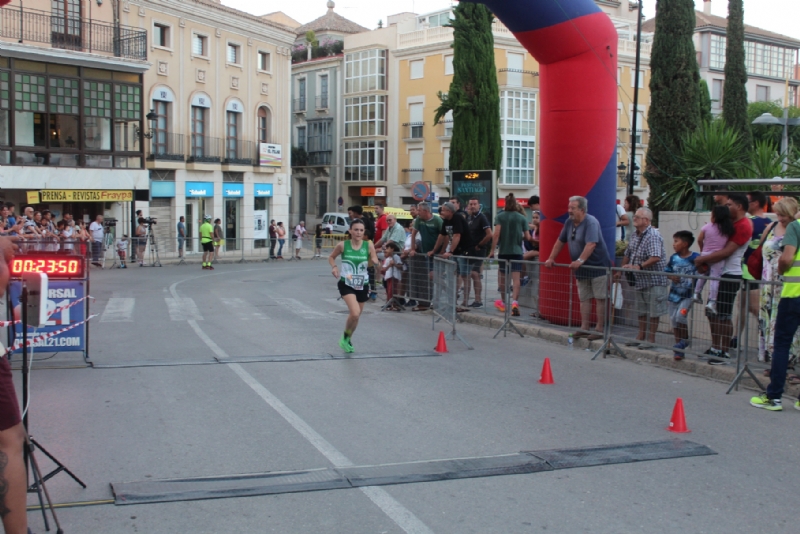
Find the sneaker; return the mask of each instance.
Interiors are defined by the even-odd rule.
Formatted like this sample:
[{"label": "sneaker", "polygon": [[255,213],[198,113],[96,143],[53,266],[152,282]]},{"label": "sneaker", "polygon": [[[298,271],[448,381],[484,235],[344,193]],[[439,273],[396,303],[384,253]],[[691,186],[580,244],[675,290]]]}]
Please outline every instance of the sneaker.
[{"label": "sneaker", "polygon": [[415,307],[419,304],[418,303],[417,301],[413,299],[409,299],[406,303],[405,306],[411,307]]},{"label": "sneaker", "polygon": [[342,350],[346,353],[353,353],[354,349],[352,345],[349,340],[347,340],[343,334],[339,341],[339,345]]},{"label": "sneaker", "polygon": [[483,307],[483,303],[480,301],[473,301],[469,306],[473,308],[481,308]]},{"label": "sneaker", "polygon": [[521,281],[521,287],[525,287],[529,282],[530,280],[529,276],[524,276]]},{"label": "sneaker", "polygon": [[764,393],[756,397],[752,397],[750,401],[751,406],[764,409],[771,411],[782,411],[782,403],[781,399],[769,399],[765,393]]},{"label": "sneaker", "polygon": [[214,269],[213,265],[209,265],[208,268],[210,270],[214,270],[215,268]]},{"label": "sneaker", "polygon": [[677,361],[683,360],[685,357],[685,353],[679,351],[683,350],[681,349],[686,349],[688,345],[685,340],[681,340],[672,347],[676,349],[673,354],[674,359]]},{"label": "sneaker", "polygon": [[520,311],[516,303],[512,305],[512,309],[511,311],[512,316],[519,317],[520,315]]},{"label": "sneaker", "polygon": [[377,293],[375,292],[370,292],[369,297],[370,300],[375,301],[377,300]]},{"label": "sneaker", "polygon": [[501,299],[497,299],[494,304],[497,309],[502,312],[505,312],[505,304],[503,300]]},{"label": "sneaker", "polygon": [[730,355],[726,352],[720,351],[718,350],[716,355],[708,360],[709,365],[726,365],[730,363],[731,359]]},{"label": "sneaker", "polygon": [[719,356],[718,355],[722,352],[718,349],[716,349],[712,347],[705,351],[704,354],[713,357]]},{"label": "sneaker", "polygon": [[706,310],[712,314],[716,314],[717,312],[716,301],[709,301],[707,305],[706,306]]},{"label": "sneaker", "polygon": [[695,292],[693,298],[694,302],[696,302],[702,304],[703,302],[701,294],[699,292]]},{"label": "sneaker", "polygon": [[799,400],[794,403],[794,407],[796,410],[800,410],[800,400]]}]

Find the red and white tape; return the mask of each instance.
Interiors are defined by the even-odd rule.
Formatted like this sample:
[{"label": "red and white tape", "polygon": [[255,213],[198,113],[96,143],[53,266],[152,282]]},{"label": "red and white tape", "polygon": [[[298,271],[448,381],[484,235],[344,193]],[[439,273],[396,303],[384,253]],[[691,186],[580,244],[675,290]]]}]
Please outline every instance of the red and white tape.
[{"label": "red and white tape", "polygon": [[[87,296],[76,300],[67,305],[57,308],[52,312],[48,315],[48,319],[53,316],[67,309],[72,307],[85,300],[89,299],[96,300],[91,296]],[[21,319],[16,321],[0,321],[0,327],[6,327],[14,325],[21,324]],[[34,327],[29,326],[30,329]]]},{"label": "red and white tape", "polygon": [[[27,339],[27,348],[50,338],[59,335],[84,324],[98,315],[96,314],[88,316],[85,320],[70,325],[70,326],[47,333],[35,338]],[[6,352],[6,356],[22,347],[22,343],[21,340],[17,340],[12,347]]]}]

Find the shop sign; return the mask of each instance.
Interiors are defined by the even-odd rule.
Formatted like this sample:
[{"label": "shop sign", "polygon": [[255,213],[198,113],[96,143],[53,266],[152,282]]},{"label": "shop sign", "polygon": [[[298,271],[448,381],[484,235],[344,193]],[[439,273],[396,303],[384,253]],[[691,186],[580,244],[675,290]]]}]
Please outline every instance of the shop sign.
[{"label": "shop sign", "polygon": [[273,197],[273,184],[256,183],[254,186],[254,197]]},{"label": "shop sign", "polygon": [[496,200],[496,171],[488,170],[480,171],[451,171],[451,196],[458,198],[463,206],[468,205],[469,199],[475,197],[479,199],[482,212],[486,215],[489,221],[493,223]]},{"label": "shop sign", "polygon": [[37,204],[40,202],[39,199],[39,192],[37,191],[28,191],[26,195],[28,204]]},{"label": "shop sign", "polygon": [[267,167],[282,167],[282,146],[277,144],[259,143],[259,165]]},{"label": "shop sign", "polygon": [[244,185],[240,183],[239,184],[233,183],[223,183],[223,197],[244,197]]},{"label": "shop sign", "polygon": [[385,187],[361,187],[361,196],[366,197],[385,197],[388,195],[386,194],[387,188]]},{"label": "shop sign", "polygon": [[[516,198],[517,203],[522,207],[525,208],[529,207],[528,204],[528,199],[522,198]],[[501,198],[497,199],[497,207],[500,208],[505,208],[505,198]]]},{"label": "shop sign", "polygon": [[151,181],[150,186],[150,194],[151,198],[174,198],[176,190],[175,183],[174,181]]},{"label": "shop sign", "polygon": [[211,182],[185,182],[185,197],[214,197],[214,184]]},{"label": "shop sign", "polygon": [[133,191],[109,190],[40,190],[41,202],[133,202]]}]

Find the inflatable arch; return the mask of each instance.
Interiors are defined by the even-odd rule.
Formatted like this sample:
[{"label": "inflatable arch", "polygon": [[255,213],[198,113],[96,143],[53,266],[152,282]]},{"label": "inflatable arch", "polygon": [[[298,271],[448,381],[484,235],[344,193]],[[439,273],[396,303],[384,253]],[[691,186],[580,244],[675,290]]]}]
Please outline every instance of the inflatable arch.
[{"label": "inflatable arch", "polygon": [[[617,57],[618,35],[609,17],[591,0],[466,0],[485,4],[507,27],[540,64],[540,131],[539,152],[542,223],[542,251],[550,251],[567,217],[568,197],[578,195],[588,198],[588,211],[599,220],[612,260],[614,256],[616,213],[614,207],[616,202],[617,85]],[[540,309],[549,319],[566,318],[563,303],[567,291],[553,292],[548,299],[542,290]],[[566,276],[553,270],[542,269],[540,287],[564,286]],[[566,246],[557,263],[570,263]]]}]

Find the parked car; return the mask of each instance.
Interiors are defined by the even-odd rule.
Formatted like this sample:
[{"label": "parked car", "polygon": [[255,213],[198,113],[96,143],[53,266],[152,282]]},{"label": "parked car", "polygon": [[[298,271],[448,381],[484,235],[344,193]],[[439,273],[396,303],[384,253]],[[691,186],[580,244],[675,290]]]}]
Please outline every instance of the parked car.
[{"label": "parked car", "polygon": [[332,228],[332,233],[337,234],[341,234],[346,233],[349,228],[351,218],[345,213],[325,213],[322,219],[322,223],[323,227],[329,224]]}]

